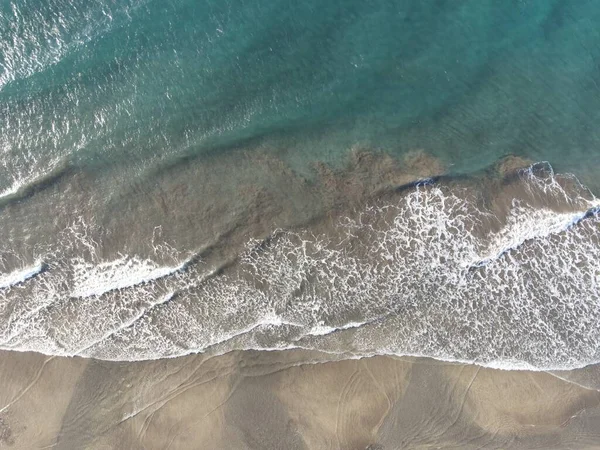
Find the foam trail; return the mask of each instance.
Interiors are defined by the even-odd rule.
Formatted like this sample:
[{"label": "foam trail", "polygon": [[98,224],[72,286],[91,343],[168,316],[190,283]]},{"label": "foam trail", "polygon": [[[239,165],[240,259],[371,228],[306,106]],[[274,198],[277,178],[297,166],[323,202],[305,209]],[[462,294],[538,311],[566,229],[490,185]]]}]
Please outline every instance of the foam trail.
[{"label": "foam trail", "polygon": [[10,200],[15,197],[15,195],[22,187],[25,183],[21,183],[15,182],[9,187],[0,192],[0,201],[3,201]]},{"label": "foam trail", "polygon": [[113,261],[100,263],[95,265],[80,260],[75,266],[75,284],[70,296],[84,298],[94,296],[100,296],[108,292],[127,288],[142,284],[149,283],[176,273],[186,268],[188,264],[187,261],[179,265],[171,267],[163,267],[150,260],[144,260],[133,257],[124,256]]},{"label": "foam trail", "polygon": [[582,211],[567,213],[558,213],[548,209],[538,209],[516,206],[509,217],[509,225],[494,236],[486,252],[480,258],[468,265],[481,266],[498,259],[504,254],[517,248],[527,241],[538,238],[543,238],[566,231],[591,214],[595,214],[600,204],[600,200],[595,200],[589,204],[590,209]]},{"label": "foam trail", "polygon": [[[469,189],[432,183],[416,185],[391,201],[374,203],[315,234],[314,228],[278,232],[261,242],[251,241],[239,257],[207,267],[197,263],[197,257],[162,266],[152,260],[129,255],[102,262],[93,227],[80,223],[64,235],[68,256],[53,261],[52,270],[33,285],[37,300],[14,318],[19,327],[17,336],[11,328],[4,333],[12,339],[1,347],[68,355],[78,354],[106,360],[136,360],[172,357],[203,351],[214,353],[245,349],[268,350],[298,347],[343,357],[379,355],[420,356],[506,369],[554,370],[579,367],[600,361],[600,301],[600,256],[598,200],[563,179],[533,177],[527,171],[494,197],[489,210]],[[151,247],[160,260],[181,261],[180,252],[156,244]],[[17,297],[21,292],[6,291],[7,312],[26,299]],[[50,297],[59,299],[47,308],[36,308]]]},{"label": "foam trail", "polygon": [[174,299],[175,293],[171,292],[156,301],[150,303],[146,308],[142,308],[139,312],[128,320],[124,322],[117,327],[107,332],[102,336],[74,352],[72,356],[80,355],[89,349],[107,339],[118,332],[131,326],[155,307],[166,303]]},{"label": "foam trail", "polygon": [[[54,183],[59,180],[68,173],[71,169],[67,160],[62,160],[57,159],[43,163],[44,168],[44,172],[39,171],[39,169],[35,170],[27,175],[19,174],[20,176],[13,175],[14,179],[12,185],[0,192],[0,206],[23,199],[44,188]],[[23,169],[18,170],[13,168],[11,171],[18,172]],[[32,161],[35,165],[36,161]]]},{"label": "foam trail", "polygon": [[264,327],[280,327],[285,326],[298,327],[302,327],[302,324],[294,323],[286,321],[275,315],[271,314],[263,317],[253,322],[244,328],[221,334],[213,337],[212,341],[204,348],[196,349],[195,352],[201,352],[210,347],[217,346],[248,334],[252,333],[252,332]]},{"label": "foam trail", "polygon": [[311,328],[306,334],[308,336],[324,336],[338,331],[361,327],[369,322],[350,322],[338,327],[328,326],[323,324],[319,324]]},{"label": "foam trail", "polygon": [[23,283],[28,280],[36,276],[45,270],[45,265],[43,262],[39,262],[34,265],[27,267],[5,274],[0,274],[0,289],[5,289],[15,285]]}]

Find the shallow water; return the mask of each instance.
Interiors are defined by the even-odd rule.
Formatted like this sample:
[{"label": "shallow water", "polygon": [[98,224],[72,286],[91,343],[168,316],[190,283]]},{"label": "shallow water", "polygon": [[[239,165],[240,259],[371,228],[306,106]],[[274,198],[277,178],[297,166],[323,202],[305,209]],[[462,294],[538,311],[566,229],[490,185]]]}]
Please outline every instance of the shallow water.
[{"label": "shallow water", "polygon": [[[3,348],[127,360],[173,356],[209,349],[307,347],[354,356],[370,354],[412,354],[505,367],[566,368],[598,362],[598,229],[595,197],[570,177],[557,177],[545,163],[521,172],[488,168],[510,154],[532,161],[549,161],[557,172],[573,174],[598,193],[600,98],[598,8],[594,2],[538,1],[415,2],[411,1],[252,2],[26,1],[0,3],[0,311]],[[417,180],[442,175],[448,177],[393,194],[395,188]],[[250,248],[261,241],[260,253]]]}]

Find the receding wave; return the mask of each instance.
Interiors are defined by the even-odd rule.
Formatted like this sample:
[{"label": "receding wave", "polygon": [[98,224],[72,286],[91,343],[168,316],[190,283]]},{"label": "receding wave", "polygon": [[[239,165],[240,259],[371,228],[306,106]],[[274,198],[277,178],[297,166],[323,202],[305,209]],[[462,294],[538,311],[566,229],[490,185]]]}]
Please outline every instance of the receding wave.
[{"label": "receding wave", "polygon": [[[132,255],[103,261],[94,241],[75,226],[65,232],[61,249],[48,258],[48,268],[0,277],[0,301],[5,318],[0,327],[1,348],[114,360],[137,360],[179,356],[195,352],[220,353],[236,349],[313,349],[350,358],[380,354],[425,356],[452,361],[466,361],[492,367],[547,370],[579,367],[600,361],[600,278],[599,201],[573,177],[556,175],[548,164],[535,164],[489,192],[454,183],[420,183],[394,197],[385,197],[364,207],[362,211],[340,215],[331,226],[328,221],[300,230],[279,230],[264,241],[251,241],[235,261],[225,266],[184,255],[167,247],[153,259]],[[5,280],[22,279],[35,272],[35,278],[25,284]],[[164,264],[166,253],[172,262]]]}]

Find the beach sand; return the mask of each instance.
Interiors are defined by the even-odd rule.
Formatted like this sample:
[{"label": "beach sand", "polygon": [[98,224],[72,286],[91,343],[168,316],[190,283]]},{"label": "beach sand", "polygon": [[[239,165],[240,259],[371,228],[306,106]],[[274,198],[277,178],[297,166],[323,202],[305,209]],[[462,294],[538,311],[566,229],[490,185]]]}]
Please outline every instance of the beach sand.
[{"label": "beach sand", "polygon": [[[225,449],[288,450],[297,449],[386,450],[410,448],[600,448],[600,365],[572,371],[538,372],[500,370],[422,359],[379,356],[360,359],[344,359],[334,353],[352,351],[355,328],[336,332],[323,346],[311,346],[331,353],[299,350],[273,351],[235,351],[216,356],[232,348],[271,348],[280,341],[245,342],[238,323],[240,341],[207,347],[208,353],[148,361],[122,362],[0,351],[0,448],[29,449]],[[99,259],[89,259],[97,265],[122,252],[143,255],[143,242],[155,252],[153,230],[136,229],[152,225],[154,218],[175,217],[161,228],[165,242],[173,242],[177,248],[194,248],[194,243],[209,242],[199,254],[205,264],[234,272],[238,256],[250,238],[269,239],[275,227],[290,228],[308,226],[315,233],[335,238],[339,217],[349,217],[366,204],[395,204],[416,179],[438,176],[445,171],[439,162],[418,151],[401,164],[386,155],[355,151],[345,172],[317,164],[318,182],[292,176],[284,164],[266,157],[259,160],[266,173],[280,177],[273,187],[262,187],[209,183],[218,191],[208,193],[215,203],[200,209],[205,185],[169,186],[168,177],[153,181],[161,189],[141,190],[144,194],[126,196],[131,206],[109,216],[116,222],[100,222],[104,230],[122,230],[105,236],[109,246],[98,246]],[[131,290],[111,297],[78,298],[82,311],[56,306],[30,324],[26,321],[28,312],[23,306],[24,321],[7,320],[7,336],[21,336],[26,349],[41,349],[47,342],[36,338],[51,335],[54,352],[77,353],[85,341],[122,327],[122,321],[101,323],[118,301],[138,298],[145,306],[147,292]],[[440,180],[448,184],[468,187],[493,213],[489,228],[500,226],[515,198],[520,195],[536,205],[537,197],[521,187],[516,170],[527,165],[527,161],[509,156],[476,177]],[[210,315],[194,314],[195,331],[156,309],[156,323],[166,325],[167,354],[180,354],[202,346],[187,337],[196,333],[198,342],[211,341]],[[0,222],[6,232],[11,219],[11,240],[27,245],[23,233],[45,240],[22,225],[32,217],[46,217],[42,196],[33,196],[28,214],[16,214],[20,203],[8,204]],[[118,353],[104,352],[108,357],[145,358],[145,350],[163,351],[139,323],[139,340],[114,340]],[[366,337],[383,338],[410,324],[410,308],[393,314],[406,322],[387,324]],[[509,341],[509,355],[524,349],[521,361],[544,354],[545,334],[535,341],[538,354],[530,355],[524,341]],[[86,253],[76,249],[52,260],[61,287],[60,268],[70,279],[70,258]],[[481,362],[490,345],[500,345],[501,333],[488,326],[490,340],[471,352],[470,358]],[[455,323],[441,324],[428,309],[429,337],[438,329],[449,330],[448,336],[459,336]],[[37,298],[24,289],[12,290],[22,301],[40,302],[48,297],[43,289]],[[220,310],[228,301],[212,304],[218,290],[197,299],[208,309]],[[353,310],[342,308],[331,315],[343,324],[354,323]],[[576,348],[559,344],[549,350],[577,359]],[[189,165],[189,179],[203,179],[205,168]],[[558,212],[575,208],[571,204],[540,202]],[[53,207],[64,207],[61,186],[57,183]],[[54,230],[46,227],[48,243],[66,224],[57,222]],[[231,191],[240,188],[239,205],[227,204]],[[520,315],[514,332],[513,337],[526,327]],[[86,189],[77,189],[82,202],[89,203]],[[71,286],[57,298],[73,298]],[[585,340],[563,342],[588,342],[591,329],[584,326]],[[455,317],[440,308],[439,318]],[[177,331],[182,339],[167,340]],[[464,342],[453,347],[464,352]],[[230,316],[240,319],[243,309]],[[584,346],[586,362],[592,357]],[[178,210],[187,220],[176,219]],[[311,334],[305,344],[318,339]],[[420,339],[417,348],[428,348]],[[179,205],[172,212],[165,205]],[[255,172],[248,169],[246,182]],[[501,359],[510,368],[511,360]],[[555,329],[565,329],[561,321]]]},{"label": "beach sand", "polygon": [[50,357],[33,353],[1,352],[0,359],[0,447],[18,449],[301,449],[385,450],[411,448],[600,448],[600,392],[596,388],[600,369],[593,366],[580,370],[554,373],[498,370],[469,365],[451,364],[432,360],[383,357],[325,362],[325,355],[300,351],[236,352],[214,357],[199,355],[145,362],[110,362],[79,358]]}]

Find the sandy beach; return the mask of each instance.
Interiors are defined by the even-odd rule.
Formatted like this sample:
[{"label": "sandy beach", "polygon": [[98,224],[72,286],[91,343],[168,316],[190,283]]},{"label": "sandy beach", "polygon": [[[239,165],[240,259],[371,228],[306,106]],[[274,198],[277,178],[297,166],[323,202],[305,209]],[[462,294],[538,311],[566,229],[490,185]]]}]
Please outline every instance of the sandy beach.
[{"label": "sandy beach", "polygon": [[600,449],[600,26],[600,2],[551,0],[504,1],[274,0],[268,1],[0,0],[0,449],[214,450]]},{"label": "sandy beach", "polygon": [[[151,277],[128,284],[120,279],[121,267],[137,268],[128,258],[113,268],[107,248],[119,249],[118,234],[110,234],[109,248],[94,243],[84,277],[70,268],[71,256],[46,258],[53,265],[5,282],[6,343],[16,350],[42,349],[56,356],[0,350],[0,449],[122,449],[383,450],[425,448],[563,449],[600,448],[600,365],[567,371],[501,370],[432,359],[368,355],[411,354],[424,347],[433,356],[517,368],[575,367],[596,361],[594,291],[584,291],[595,267],[596,218],[585,212],[591,195],[572,178],[555,176],[550,165],[528,165],[522,158],[507,157],[476,178],[439,180],[439,188],[430,184],[417,190],[411,181],[426,175],[433,177],[443,169],[423,153],[414,153],[405,170],[385,155],[356,152],[346,173],[320,167],[320,182],[314,185],[286,175],[290,189],[304,192],[306,198],[325,199],[318,206],[300,207],[311,233],[343,242],[341,255],[360,254],[369,260],[374,254],[366,243],[386,241],[374,231],[393,230],[385,220],[418,217],[411,208],[418,204],[471,205],[465,215],[478,218],[478,204],[487,207],[481,220],[465,227],[448,215],[446,223],[458,223],[464,239],[497,236],[473,254],[480,258],[455,278],[471,281],[453,292],[452,265],[442,269],[456,254],[455,239],[432,241],[426,226],[408,224],[385,246],[386,252],[417,230],[411,253],[398,250],[394,272],[385,261],[368,266],[379,268],[329,289],[309,271],[297,282],[297,259],[280,258],[302,247],[291,240],[278,251],[278,236],[268,234],[273,224],[290,225],[297,206],[274,198],[246,189],[258,199],[233,214],[217,214],[209,208],[182,230],[163,228],[164,234],[210,242],[215,229],[229,228],[201,253],[202,264],[193,259],[165,277],[161,265],[145,261]],[[513,213],[515,198],[568,223],[539,236],[501,228],[522,216]],[[385,205],[382,214],[361,215],[363,228],[354,227],[351,246],[339,225],[341,216],[365,206]],[[517,287],[512,274],[524,267],[523,279],[539,276],[514,296],[489,284],[504,277]],[[572,276],[565,301],[545,300],[548,285]],[[319,265],[315,267],[341,267],[332,280],[336,281],[363,260],[333,259],[331,264]],[[310,292],[318,299],[324,314],[302,326],[303,311],[312,311]],[[526,250],[517,265],[501,256],[514,240]],[[251,252],[237,257],[249,234],[268,237]],[[430,189],[434,193],[399,212],[391,207]],[[64,240],[68,245],[88,245],[86,227]],[[390,276],[352,291],[354,283],[388,271]],[[195,226],[207,220],[231,220],[203,230]],[[470,200],[438,193],[454,187]],[[386,280],[400,280],[403,273],[409,276],[403,286],[389,287]],[[546,216],[524,216],[523,224],[537,223]],[[570,306],[579,301],[584,306],[554,311],[552,307]],[[430,224],[447,210],[433,209]],[[351,303],[368,292],[367,305]],[[578,233],[577,240],[551,241],[568,235]],[[88,288],[106,289],[97,295],[86,294]],[[433,285],[437,291],[435,303],[429,300]],[[133,237],[132,227],[116,227]],[[575,259],[581,272],[569,270]],[[549,247],[531,247],[535,242],[548,243]],[[121,219],[133,223],[137,213]],[[200,211],[192,204],[187,204],[186,211]],[[281,205],[271,211],[261,205]],[[202,274],[212,268],[206,283]],[[475,285],[470,295],[462,291]]]},{"label": "sandy beach", "polygon": [[597,367],[560,373],[494,370],[471,365],[450,364],[432,360],[382,357],[325,362],[325,355],[300,351],[281,352],[234,352],[218,357],[191,356],[157,361],[120,363],[2,351],[0,358],[0,447],[15,449],[302,449],[385,450],[409,448],[598,448],[600,444],[600,397]]}]

